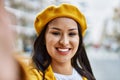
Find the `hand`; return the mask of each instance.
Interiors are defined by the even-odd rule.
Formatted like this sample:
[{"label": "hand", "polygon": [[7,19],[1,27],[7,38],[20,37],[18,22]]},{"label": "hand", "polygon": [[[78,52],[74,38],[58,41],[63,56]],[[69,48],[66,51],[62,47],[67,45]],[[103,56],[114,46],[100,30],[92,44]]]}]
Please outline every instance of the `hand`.
[{"label": "hand", "polygon": [[7,12],[4,7],[4,0],[0,0],[0,80],[19,80],[19,76],[17,75],[19,75],[19,71],[17,63],[14,59],[12,55],[14,51],[14,38],[11,26],[11,24],[12,26],[11,21]]}]

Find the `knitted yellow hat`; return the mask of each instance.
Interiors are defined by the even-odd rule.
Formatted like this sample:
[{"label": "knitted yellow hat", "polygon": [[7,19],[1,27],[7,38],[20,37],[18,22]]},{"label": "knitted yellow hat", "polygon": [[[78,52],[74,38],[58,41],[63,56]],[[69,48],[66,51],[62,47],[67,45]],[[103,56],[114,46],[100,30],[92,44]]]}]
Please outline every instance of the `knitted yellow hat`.
[{"label": "knitted yellow hat", "polygon": [[58,6],[53,5],[46,8],[46,9],[39,13],[38,14],[36,17],[34,24],[36,31],[38,35],[42,32],[41,31],[45,26],[45,25],[53,19],[59,17],[67,17],[73,19],[79,23],[82,29],[82,34],[83,36],[87,27],[86,25],[86,21],[84,15],[80,12],[78,8],[70,4],[64,4],[66,3],[62,4]]}]

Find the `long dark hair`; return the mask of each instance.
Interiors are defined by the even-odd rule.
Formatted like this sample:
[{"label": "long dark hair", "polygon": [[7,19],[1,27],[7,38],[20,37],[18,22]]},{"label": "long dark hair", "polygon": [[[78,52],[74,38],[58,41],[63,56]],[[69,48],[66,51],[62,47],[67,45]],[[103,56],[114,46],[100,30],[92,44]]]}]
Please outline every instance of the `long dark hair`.
[{"label": "long dark hair", "polygon": [[[47,51],[45,44],[45,33],[47,28],[47,24],[43,30],[42,30],[40,34],[36,39],[34,45],[34,54],[32,58],[34,63],[35,63],[37,70],[42,72],[43,74],[43,80],[44,80],[45,76],[45,71],[51,63],[51,58]],[[78,28],[79,36],[80,40],[78,49],[76,53],[72,59],[71,62],[72,65],[77,71],[80,75],[85,77],[89,80],[95,80],[90,64],[85,50],[83,42],[83,37],[81,33],[81,28],[79,24],[78,23]]]}]

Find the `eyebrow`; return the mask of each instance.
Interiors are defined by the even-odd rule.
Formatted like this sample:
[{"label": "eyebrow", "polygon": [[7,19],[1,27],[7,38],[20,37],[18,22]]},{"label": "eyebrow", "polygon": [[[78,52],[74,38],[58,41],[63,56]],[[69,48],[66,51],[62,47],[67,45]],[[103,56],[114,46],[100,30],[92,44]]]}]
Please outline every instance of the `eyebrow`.
[{"label": "eyebrow", "polygon": [[61,29],[54,27],[49,29],[53,29],[58,30],[60,31]]},{"label": "eyebrow", "polygon": [[[49,29],[53,29],[61,31],[61,29],[54,27]],[[78,30],[77,28],[71,28],[73,29],[69,29],[69,31]]]}]

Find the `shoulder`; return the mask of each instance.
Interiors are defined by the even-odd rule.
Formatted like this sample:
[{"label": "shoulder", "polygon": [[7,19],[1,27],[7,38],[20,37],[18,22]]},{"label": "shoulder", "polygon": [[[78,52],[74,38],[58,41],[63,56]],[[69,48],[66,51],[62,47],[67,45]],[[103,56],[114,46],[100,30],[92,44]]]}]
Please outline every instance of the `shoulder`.
[{"label": "shoulder", "polygon": [[28,64],[22,56],[18,55],[14,55],[14,58],[18,65],[19,71],[19,75],[22,79],[23,80],[31,80],[29,78],[28,65],[26,64]]},{"label": "shoulder", "polygon": [[30,80],[42,80],[42,74],[43,76],[42,72],[37,70],[33,64],[30,64],[29,66],[29,70],[28,70],[30,78]]},{"label": "shoulder", "polygon": [[20,75],[22,78],[22,80],[42,80],[42,77],[41,72],[40,72],[35,68],[33,64],[31,64],[31,58],[26,57],[18,55],[15,55],[14,57],[17,63],[18,63]]},{"label": "shoulder", "polygon": [[[43,74],[40,70],[38,71],[35,67],[34,64],[30,65],[30,69],[29,69],[29,72],[32,77],[31,77],[32,80],[42,80]],[[46,71],[45,71],[45,78],[46,80],[56,80],[53,72],[51,66],[50,66],[46,69]],[[35,79],[34,78],[35,78]],[[37,78],[37,79],[36,79]]]},{"label": "shoulder", "polygon": [[89,80],[85,77],[81,77],[84,79],[82,80]]}]

